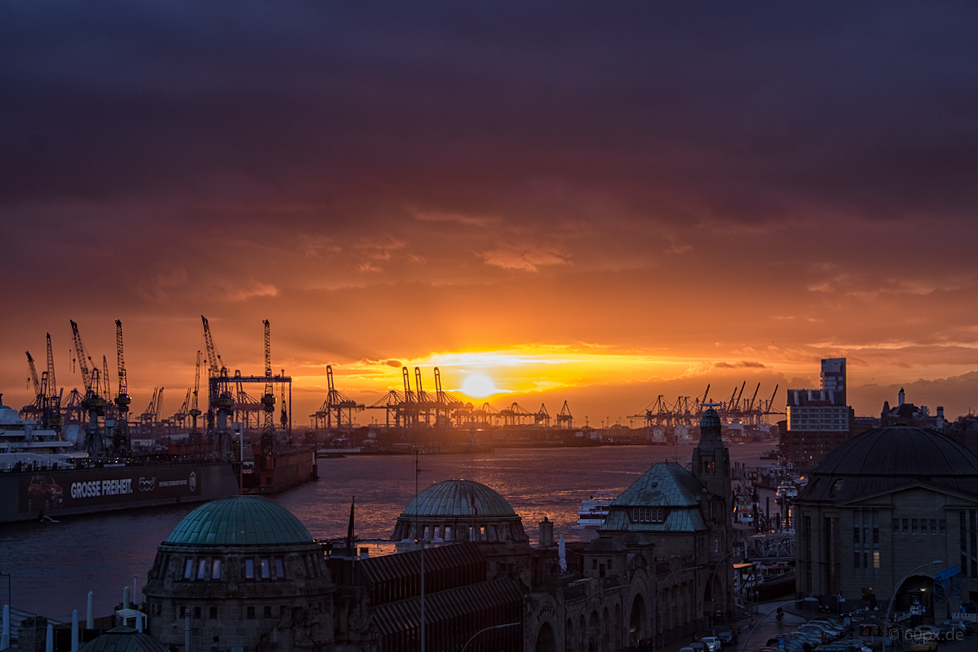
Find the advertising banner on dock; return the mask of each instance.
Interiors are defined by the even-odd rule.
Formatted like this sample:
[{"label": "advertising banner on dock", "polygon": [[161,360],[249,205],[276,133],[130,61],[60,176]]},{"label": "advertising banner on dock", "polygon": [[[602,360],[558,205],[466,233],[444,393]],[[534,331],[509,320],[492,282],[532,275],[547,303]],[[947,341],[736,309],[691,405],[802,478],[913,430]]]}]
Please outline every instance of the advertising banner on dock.
[{"label": "advertising banner on dock", "polygon": [[113,467],[61,471],[53,470],[27,474],[21,477],[19,496],[19,513],[55,511],[68,508],[91,507],[115,507],[127,504],[154,501],[164,502],[199,496],[201,492],[201,469],[196,466],[171,466],[155,466]]}]

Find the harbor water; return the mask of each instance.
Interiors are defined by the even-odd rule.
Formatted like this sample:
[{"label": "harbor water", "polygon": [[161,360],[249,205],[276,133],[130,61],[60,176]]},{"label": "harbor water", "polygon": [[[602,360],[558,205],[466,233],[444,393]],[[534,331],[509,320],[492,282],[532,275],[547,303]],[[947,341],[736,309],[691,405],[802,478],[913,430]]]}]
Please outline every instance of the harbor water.
[{"label": "harbor water", "polygon": [[[596,536],[595,530],[576,526],[579,503],[598,490],[620,493],[657,461],[687,461],[693,446],[619,446],[543,449],[501,449],[488,453],[416,456],[357,456],[319,460],[319,480],[270,498],[296,515],[314,538],[340,538],[346,536],[351,503],[355,496],[355,529],[358,539],[390,539],[396,519],[418,491],[443,480],[466,479],[486,484],[504,496],[520,516],[532,543],[538,542],[538,524],[545,516],[555,523],[555,535],[570,541],[586,541]],[[135,588],[136,602],[141,602],[141,590],[160,543],[195,505],[175,506],[64,518],[60,520],[0,525],[0,602],[6,603],[7,573],[14,608],[69,622],[73,608],[84,618],[87,592],[94,591],[96,616],[107,615],[121,602],[124,587]],[[758,465],[760,452],[772,447],[772,443],[730,444],[732,463]]]}]

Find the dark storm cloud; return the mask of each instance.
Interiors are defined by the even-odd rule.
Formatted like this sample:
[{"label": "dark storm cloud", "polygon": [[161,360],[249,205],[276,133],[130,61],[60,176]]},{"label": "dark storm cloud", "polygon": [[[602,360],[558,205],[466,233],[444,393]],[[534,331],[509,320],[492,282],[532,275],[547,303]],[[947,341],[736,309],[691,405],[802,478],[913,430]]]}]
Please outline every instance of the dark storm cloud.
[{"label": "dark storm cloud", "polygon": [[[833,212],[873,219],[960,215],[975,205],[978,170],[977,14],[973,5],[670,6],[496,3],[483,8],[433,4],[378,6],[300,3],[125,3],[90,6],[36,3],[2,6],[0,55],[4,93],[0,142],[0,206],[177,194],[198,205],[194,211],[170,213],[169,221],[267,220],[260,204],[292,204],[283,217],[291,225],[337,223],[354,214],[376,225],[409,207],[543,221],[593,217],[576,199],[595,195],[615,198],[625,215],[675,222],[725,220],[754,223]],[[220,205],[234,197],[250,199],[251,211],[222,211]]]}]

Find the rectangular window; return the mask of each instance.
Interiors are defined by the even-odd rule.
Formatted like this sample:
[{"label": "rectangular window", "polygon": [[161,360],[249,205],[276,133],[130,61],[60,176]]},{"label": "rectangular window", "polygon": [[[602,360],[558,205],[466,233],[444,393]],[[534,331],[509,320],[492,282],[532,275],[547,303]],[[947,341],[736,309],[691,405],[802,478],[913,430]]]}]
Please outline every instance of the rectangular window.
[{"label": "rectangular window", "polygon": [[880,553],[877,551],[873,553],[873,567],[875,571],[880,571]]},{"label": "rectangular window", "polygon": [[193,618],[196,619],[200,619],[201,617],[201,607],[199,606],[195,606],[193,610]]},{"label": "rectangular window", "polygon": [[904,534],[908,533],[909,528],[908,527],[908,519],[903,517],[902,522],[902,530]]},{"label": "rectangular window", "polygon": [[193,575],[193,558],[187,558],[185,564],[184,579],[192,579]]},{"label": "rectangular window", "polygon": [[939,534],[943,536],[946,535],[947,523],[945,519],[940,519],[939,522]]},{"label": "rectangular window", "polygon": [[937,520],[935,519],[930,519],[930,532],[933,536],[937,534]]},{"label": "rectangular window", "polygon": [[263,558],[260,560],[261,578],[264,579],[269,579],[270,573],[269,561],[267,558]]},{"label": "rectangular window", "polygon": [[197,575],[196,579],[201,580],[205,579],[206,575],[207,566],[206,559],[202,558],[198,561]]},{"label": "rectangular window", "polygon": [[221,578],[221,559],[215,559],[212,561],[211,578],[217,580]]},{"label": "rectangular window", "polygon": [[254,564],[254,560],[249,558],[245,560],[245,579],[255,579]]},{"label": "rectangular window", "polygon": [[966,513],[963,509],[959,514],[960,551],[961,567],[962,573],[966,578],[968,574],[967,537],[967,526]]},{"label": "rectangular window", "polygon": [[247,618],[250,619],[255,619],[255,607],[253,606],[248,606],[247,609]]},{"label": "rectangular window", "polygon": [[284,566],[282,558],[275,558],[276,574],[277,579],[284,579]]},{"label": "rectangular window", "polygon": [[918,532],[918,519],[912,519],[911,522],[911,534],[916,535]]},{"label": "rectangular window", "polygon": [[272,607],[270,606],[265,606],[264,609],[264,617],[267,618],[271,618],[272,616]]},{"label": "rectangular window", "polygon": [[892,529],[894,533],[898,533],[900,528],[899,527],[900,522],[899,519],[895,518],[893,520]]},{"label": "rectangular window", "polygon": [[216,607],[210,607],[209,619],[213,620],[217,619],[218,615],[218,608]]}]

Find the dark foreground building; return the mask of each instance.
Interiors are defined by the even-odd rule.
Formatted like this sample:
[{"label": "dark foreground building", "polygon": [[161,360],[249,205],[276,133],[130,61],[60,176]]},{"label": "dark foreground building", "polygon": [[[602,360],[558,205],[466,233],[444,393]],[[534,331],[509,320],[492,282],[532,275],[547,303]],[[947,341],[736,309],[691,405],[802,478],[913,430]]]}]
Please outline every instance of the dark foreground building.
[{"label": "dark foreground building", "polygon": [[797,498],[797,582],[799,599],[812,596],[833,607],[843,597],[847,610],[861,606],[876,607],[885,612],[893,599],[893,611],[919,612],[925,617],[944,618],[966,606],[970,613],[978,604],[978,457],[952,439],[936,431],[910,426],[892,426],[870,430],[851,439],[832,451],[812,473],[809,483]]}]

